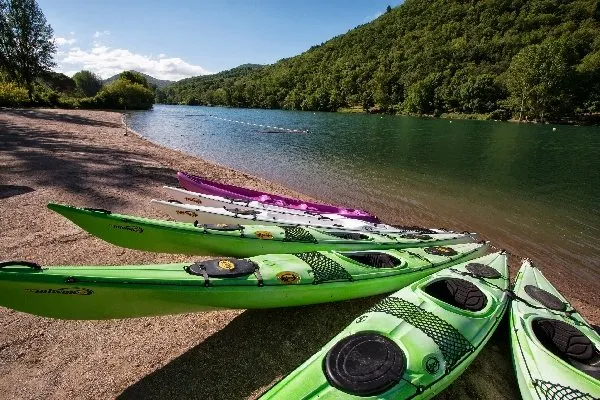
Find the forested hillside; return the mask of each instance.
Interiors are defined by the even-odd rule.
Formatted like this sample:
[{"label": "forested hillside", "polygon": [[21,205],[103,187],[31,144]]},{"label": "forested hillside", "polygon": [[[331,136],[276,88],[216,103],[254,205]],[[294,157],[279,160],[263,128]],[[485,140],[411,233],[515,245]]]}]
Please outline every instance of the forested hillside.
[{"label": "forested hillside", "polygon": [[600,0],[484,0],[480,1],[406,0],[404,4],[390,10],[372,22],[358,27],[296,56],[262,68],[250,69],[228,76],[214,75],[187,79],[170,86],[164,93],[163,102],[190,104],[214,104],[241,107],[275,108],[330,111],[349,106],[357,106],[389,112],[427,114],[440,114],[446,112],[473,113],[491,113],[492,118],[506,118],[511,115],[539,119],[569,117],[600,111]]}]

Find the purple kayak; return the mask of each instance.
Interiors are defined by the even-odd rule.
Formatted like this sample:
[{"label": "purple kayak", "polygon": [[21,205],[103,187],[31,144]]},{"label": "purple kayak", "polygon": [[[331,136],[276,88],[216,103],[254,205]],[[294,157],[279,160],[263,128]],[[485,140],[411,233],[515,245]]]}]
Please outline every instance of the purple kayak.
[{"label": "purple kayak", "polygon": [[378,218],[362,210],[350,209],[331,205],[309,202],[245,188],[212,181],[193,175],[178,171],[177,176],[180,186],[187,190],[200,193],[228,198],[238,199],[250,201],[258,201],[264,204],[317,213],[324,213],[337,214],[349,218],[358,219],[374,223],[380,223]]}]

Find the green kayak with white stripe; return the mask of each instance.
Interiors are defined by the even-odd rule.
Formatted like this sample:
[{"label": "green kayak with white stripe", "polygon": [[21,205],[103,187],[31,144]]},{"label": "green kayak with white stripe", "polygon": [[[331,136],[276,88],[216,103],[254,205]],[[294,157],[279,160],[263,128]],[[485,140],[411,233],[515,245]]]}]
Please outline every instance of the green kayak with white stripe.
[{"label": "green kayak with white stripe", "polygon": [[406,287],[386,298],[359,317],[307,361],[263,395],[262,399],[428,399],[439,393],[464,372],[485,345],[500,322],[509,303],[506,255],[501,251],[441,270]]},{"label": "green kayak with white stripe", "polygon": [[513,358],[522,397],[527,400],[564,399],[592,400],[600,398],[600,336],[589,324],[552,285],[535,266],[526,260],[522,265],[516,279],[514,290],[516,298],[512,301],[510,323]]}]

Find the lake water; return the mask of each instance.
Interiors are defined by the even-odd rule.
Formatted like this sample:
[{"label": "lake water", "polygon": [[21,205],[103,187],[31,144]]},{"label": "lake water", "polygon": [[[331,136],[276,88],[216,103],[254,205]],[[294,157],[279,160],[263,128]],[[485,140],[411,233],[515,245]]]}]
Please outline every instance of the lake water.
[{"label": "lake water", "polygon": [[365,209],[390,222],[405,222],[428,226],[442,226],[472,231],[517,254],[562,270],[566,267],[588,283],[600,284],[600,128],[589,127],[521,124],[486,121],[458,121],[377,115],[323,113],[205,107],[156,105],[152,111],[131,113],[128,121],[134,130],[154,142],[277,182],[311,196],[334,203]]}]

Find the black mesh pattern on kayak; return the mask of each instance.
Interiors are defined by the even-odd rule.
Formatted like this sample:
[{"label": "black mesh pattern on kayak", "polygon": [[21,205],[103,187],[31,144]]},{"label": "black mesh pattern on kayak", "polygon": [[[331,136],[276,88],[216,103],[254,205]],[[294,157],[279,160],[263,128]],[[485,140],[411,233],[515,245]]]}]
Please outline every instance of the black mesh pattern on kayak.
[{"label": "black mesh pattern on kayak", "polygon": [[558,384],[540,380],[534,380],[534,384],[538,391],[542,393],[544,397],[548,400],[599,400],[591,395],[580,391],[576,389]]},{"label": "black mesh pattern on kayak", "polygon": [[317,241],[311,233],[307,230],[301,227],[293,226],[280,226],[285,232],[285,236],[284,241],[305,242],[313,243],[317,243]]},{"label": "black mesh pattern on kayak", "polygon": [[440,349],[446,362],[446,374],[453,370],[463,357],[474,350],[472,344],[455,328],[437,316],[409,302],[399,298],[389,297],[383,300],[366,312],[383,312],[394,316],[403,320],[422,331],[433,340]]},{"label": "black mesh pattern on kayak", "polygon": [[317,284],[329,281],[336,281],[343,280],[352,281],[352,276],[343,267],[343,266],[333,260],[318,252],[309,252],[305,253],[298,253],[294,255],[306,263],[312,268],[313,276],[313,284]]}]

